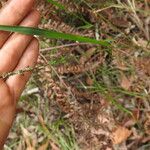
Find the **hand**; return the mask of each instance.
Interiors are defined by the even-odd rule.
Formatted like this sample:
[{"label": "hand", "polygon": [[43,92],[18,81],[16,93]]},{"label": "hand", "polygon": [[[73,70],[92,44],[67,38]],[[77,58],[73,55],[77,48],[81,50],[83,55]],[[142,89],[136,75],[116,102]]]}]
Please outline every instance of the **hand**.
[{"label": "hand", "polygon": [[[39,45],[37,40],[31,36],[18,34],[19,33],[14,33],[10,35],[10,33],[0,31],[0,74],[20,70],[25,68],[29,66],[33,68],[36,64],[38,56]],[[8,135],[10,129],[12,125],[15,115],[16,108],[17,102],[31,74],[31,72],[27,72],[23,74],[25,75],[15,75],[10,77],[5,81],[2,79],[0,79],[0,149],[2,149]],[[9,0],[5,6],[5,7],[0,10],[0,25],[17,25],[35,27],[39,24],[40,18],[40,17],[39,13],[35,10],[33,10],[34,0]]]}]

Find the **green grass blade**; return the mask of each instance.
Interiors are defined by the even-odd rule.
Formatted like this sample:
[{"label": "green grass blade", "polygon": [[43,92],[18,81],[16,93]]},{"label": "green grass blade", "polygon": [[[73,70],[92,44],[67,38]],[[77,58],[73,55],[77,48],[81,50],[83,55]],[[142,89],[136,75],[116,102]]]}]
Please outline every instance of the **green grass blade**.
[{"label": "green grass blade", "polygon": [[47,1],[56,6],[60,9],[63,10],[65,10],[65,6],[64,6],[61,4],[53,0],[47,0]]},{"label": "green grass blade", "polygon": [[47,38],[58,39],[70,40],[74,41],[83,42],[95,44],[98,44],[104,46],[110,46],[110,42],[106,40],[98,40],[94,39],[81,36],[77,35],[67,34],[51,30],[40,29],[38,28],[27,27],[13,26],[6,26],[0,25],[0,30],[12,32],[17,32],[23,34],[30,35],[34,35],[43,36]]}]

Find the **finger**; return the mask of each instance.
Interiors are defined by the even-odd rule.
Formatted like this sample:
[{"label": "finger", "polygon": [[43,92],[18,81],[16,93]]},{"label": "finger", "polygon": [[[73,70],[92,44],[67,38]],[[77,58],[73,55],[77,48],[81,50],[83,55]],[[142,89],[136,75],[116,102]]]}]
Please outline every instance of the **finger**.
[{"label": "finger", "polygon": [[[16,25],[22,21],[20,20],[24,20],[23,19],[29,12],[33,6],[34,2],[34,0],[9,0],[6,4],[0,11],[0,25]],[[6,40],[8,38],[9,34],[8,32],[2,32],[1,30],[0,35],[0,48]]]},{"label": "finger", "polygon": [[[16,66],[18,64],[19,60],[21,57],[24,51],[30,42],[33,37],[28,35],[24,35],[17,33],[13,33],[5,43],[1,49],[0,52],[0,61],[1,59],[0,68],[0,73],[4,73],[8,72],[13,71],[13,70]],[[38,25],[40,18],[39,12],[34,10],[25,18],[21,24],[21,26],[30,26],[34,27]]]},{"label": "finger", "polygon": [[[39,44],[37,40],[38,39],[33,39],[29,46],[28,46],[21,59],[19,63],[15,69],[15,71],[21,70],[26,68],[27,67],[34,67],[36,65],[39,52]],[[22,75],[15,75],[10,77],[6,82],[12,94],[13,92],[14,94],[14,98],[17,100],[20,96],[26,84],[29,79],[29,78],[31,75],[31,71],[29,72],[27,72]]]}]

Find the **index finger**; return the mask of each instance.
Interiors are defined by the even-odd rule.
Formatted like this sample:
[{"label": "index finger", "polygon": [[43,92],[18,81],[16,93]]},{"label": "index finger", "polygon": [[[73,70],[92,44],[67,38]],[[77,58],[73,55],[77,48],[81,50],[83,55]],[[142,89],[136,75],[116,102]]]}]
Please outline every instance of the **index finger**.
[{"label": "index finger", "polygon": [[[34,2],[34,0],[9,0],[6,4],[0,11],[0,25],[16,25],[22,21],[23,19],[29,12],[33,6]],[[9,35],[9,33],[7,32],[0,31],[0,47],[2,46],[7,39]]]}]

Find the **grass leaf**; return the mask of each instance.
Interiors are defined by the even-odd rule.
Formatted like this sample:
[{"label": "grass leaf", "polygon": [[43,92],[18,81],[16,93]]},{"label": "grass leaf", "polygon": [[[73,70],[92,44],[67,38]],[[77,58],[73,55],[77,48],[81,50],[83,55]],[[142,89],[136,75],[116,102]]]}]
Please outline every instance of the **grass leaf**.
[{"label": "grass leaf", "polygon": [[64,6],[61,4],[53,0],[47,0],[47,1],[56,6],[60,9],[63,10],[65,10],[65,6]]},{"label": "grass leaf", "polygon": [[77,35],[68,34],[55,31],[51,30],[48,30],[36,28],[29,27],[13,26],[8,26],[0,25],[0,30],[12,32],[17,32],[22,34],[33,35],[43,36],[47,38],[57,39],[61,39],[74,41],[90,43],[94,44],[98,44],[104,46],[108,46],[110,45],[110,41],[104,40],[98,40],[94,39],[81,36]]}]

